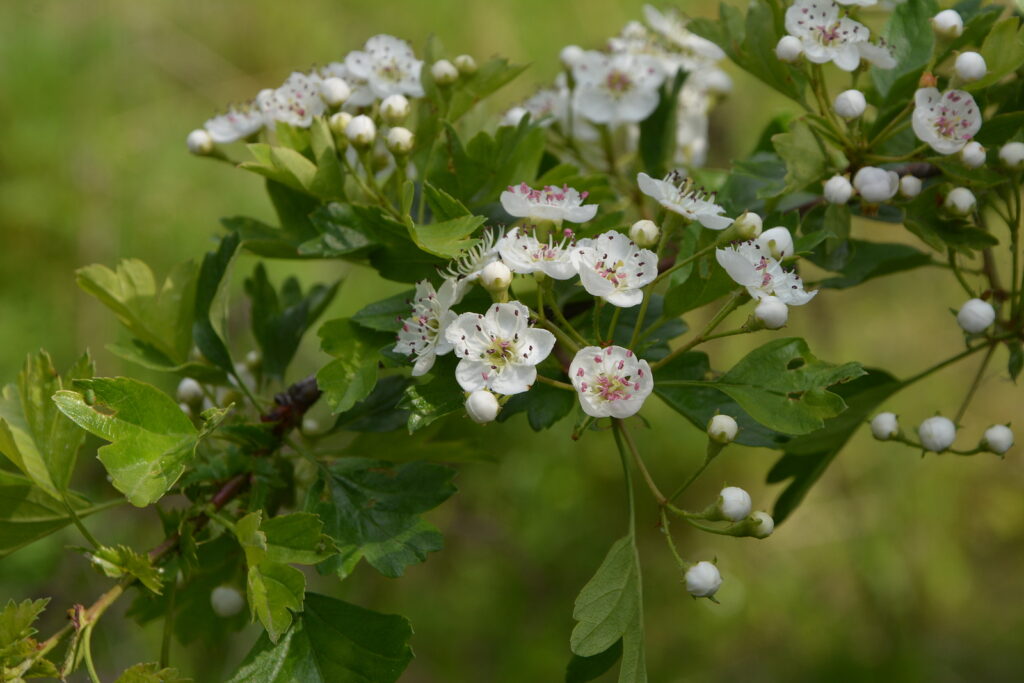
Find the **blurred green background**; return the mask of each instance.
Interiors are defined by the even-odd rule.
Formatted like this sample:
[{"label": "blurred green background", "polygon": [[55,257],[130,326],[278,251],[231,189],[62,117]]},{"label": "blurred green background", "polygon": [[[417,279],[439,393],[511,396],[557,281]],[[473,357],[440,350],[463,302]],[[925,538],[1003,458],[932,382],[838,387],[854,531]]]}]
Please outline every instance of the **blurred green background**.
[{"label": "blurred green background", "polygon": [[[433,32],[453,54],[502,55],[534,66],[501,96],[508,105],[556,74],[558,49],[569,42],[594,47],[640,13],[640,1],[574,0],[356,2],[240,0],[170,2],[10,0],[0,4],[0,201],[0,330],[0,378],[13,380],[27,352],[45,346],[63,368],[85,347],[94,351],[102,375],[133,372],[103,349],[121,334],[112,316],[75,288],[73,270],[85,264],[141,257],[159,273],[208,249],[224,214],[271,215],[257,178],[186,154],[184,136],[216,110],[283,80],[291,70],[340,58],[376,32],[393,33],[421,45]],[[1024,666],[1024,473],[1017,446],[1007,459],[926,457],[860,433],[811,494],[802,508],[766,542],[707,536],[676,524],[679,545],[690,560],[717,558],[725,579],[718,605],[689,599],[655,526],[654,505],[638,490],[651,681],[1019,680]],[[461,467],[458,495],[431,517],[445,531],[447,547],[399,580],[385,580],[364,566],[345,582],[321,581],[316,588],[371,608],[408,615],[415,628],[415,659],[403,681],[558,681],[567,660],[573,598],[626,525],[620,470],[608,438],[570,442],[567,423],[535,436],[520,418],[483,431],[494,461]],[[907,376],[959,351],[963,340],[949,311],[963,299],[953,280],[939,269],[924,269],[843,292],[826,291],[809,306],[792,311],[789,333],[806,335],[816,355],[831,361],[857,360]],[[59,626],[68,605],[90,601],[109,583],[63,547],[82,543],[71,529],[0,562],[0,599],[54,596],[43,633]],[[765,121],[789,106],[734,69],[735,92],[713,115],[712,161],[719,166],[747,151]],[[703,435],[652,400],[649,429],[636,435],[656,478],[669,488],[703,457]],[[776,455],[764,450],[732,448],[687,495],[686,507],[700,508],[726,483],[747,487],[759,508],[769,508],[778,491],[761,483]],[[160,628],[120,620],[127,601],[104,619],[93,641],[105,679],[132,663],[157,659]],[[928,380],[888,404],[910,426],[938,411],[953,415],[980,359],[975,357]],[[1020,390],[1005,379],[1005,351],[998,351],[957,442],[969,448],[989,424],[1022,417]],[[233,639],[233,649],[175,649],[173,663],[198,681],[222,681],[256,638],[252,627]],[[106,542],[149,547],[160,532],[155,512],[119,508],[88,522]],[[347,314],[382,294],[370,273],[353,270],[329,316]],[[768,336],[726,339],[706,345],[716,367],[726,367]],[[86,455],[79,463],[79,487],[101,498],[111,495],[98,464]],[[346,265],[277,263],[272,274],[301,268],[308,279],[339,277]],[[856,225],[857,236],[888,241],[907,239],[895,225]],[[296,378],[323,362],[312,344],[293,369]],[[683,6],[695,15],[714,12],[708,2]],[[242,303],[235,326],[245,324]]]}]

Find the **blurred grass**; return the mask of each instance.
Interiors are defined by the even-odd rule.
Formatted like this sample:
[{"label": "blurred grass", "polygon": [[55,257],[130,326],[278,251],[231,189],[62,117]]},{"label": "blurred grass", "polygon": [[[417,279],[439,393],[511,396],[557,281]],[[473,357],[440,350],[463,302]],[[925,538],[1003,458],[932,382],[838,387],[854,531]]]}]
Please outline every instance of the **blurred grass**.
[{"label": "blurred grass", "polygon": [[[144,259],[159,273],[209,248],[223,214],[270,215],[256,178],[186,155],[183,137],[217,109],[282,80],[290,70],[339,58],[375,33],[392,32],[419,45],[436,33],[452,54],[503,55],[535,65],[503,97],[510,103],[556,73],[558,49],[569,42],[595,46],[639,14],[640,2],[519,0],[514,3],[436,2],[133,2],[114,0],[89,3],[12,1],[0,6],[0,228],[6,244],[0,255],[0,377],[12,380],[28,351],[45,345],[63,366],[85,347],[93,349],[102,374],[132,373],[102,348],[121,334],[114,319],[73,285],[75,267],[132,256]],[[640,515],[651,681],[1018,680],[1024,665],[1024,502],[1019,447],[1007,459],[926,457],[860,433],[791,520],[765,542],[698,535],[677,524],[679,544],[690,559],[718,558],[725,578],[720,606],[688,599],[655,527],[653,506],[643,501]],[[534,436],[517,420],[483,431],[496,462],[462,467],[459,494],[432,517],[446,531],[447,549],[393,582],[363,568],[345,583],[323,582],[318,586],[364,605],[409,615],[416,629],[414,662],[403,681],[554,681],[567,660],[573,598],[625,526],[620,472],[609,442],[590,433],[579,445],[568,441],[568,424]],[[806,335],[816,355],[833,362],[853,359],[908,375],[958,351],[963,342],[948,310],[964,298],[942,270],[927,269],[870,283],[852,292],[825,292],[806,308],[792,310],[790,333]],[[53,595],[47,625],[59,625],[65,606],[90,599],[108,584],[62,547],[82,543],[71,530],[0,562],[0,598]],[[737,73],[735,93],[713,116],[713,158],[720,164],[745,152],[767,119],[788,105]],[[636,435],[656,478],[670,486],[700,462],[702,435],[653,401],[650,430]],[[761,484],[775,456],[767,451],[735,448],[725,454],[686,498],[687,507],[702,507],[725,482],[750,489],[758,507],[769,507],[778,489]],[[980,358],[929,379],[888,405],[910,426],[937,411],[953,414]],[[131,663],[157,658],[159,624],[142,629],[118,619],[122,604],[97,629],[95,648],[108,676]],[[1021,418],[1020,391],[1002,377],[1006,354],[998,352],[957,443],[967,447],[991,423]],[[160,525],[154,513],[117,509],[90,523],[107,541],[149,546]],[[175,652],[174,662],[198,681],[221,681],[255,637],[250,629],[231,651]],[[371,274],[353,270],[332,313],[344,315],[381,294]],[[716,367],[726,367],[768,336],[708,343]],[[878,241],[907,240],[895,226],[856,225],[857,235]],[[85,457],[79,470],[83,485],[107,495],[99,466]],[[319,278],[339,277],[346,267],[329,263],[300,266]],[[312,342],[295,375],[320,363]],[[704,2],[686,9],[709,13]]]}]

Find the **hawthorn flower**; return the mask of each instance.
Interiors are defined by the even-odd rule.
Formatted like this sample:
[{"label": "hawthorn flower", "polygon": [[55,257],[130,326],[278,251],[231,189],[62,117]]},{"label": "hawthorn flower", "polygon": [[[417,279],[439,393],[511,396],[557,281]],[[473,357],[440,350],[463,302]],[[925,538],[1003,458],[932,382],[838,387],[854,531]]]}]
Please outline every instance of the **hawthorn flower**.
[{"label": "hawthorn flower", "polygon": [[212,137],[206,129],[197,129],[190,132],[186,139],[186,145],[190,153],[199,156],[203,156],[211,154],[214,148],[214,142]]},{"label": "hawthorn flower", "polygon": [[252,103],[248,103],[237,106],[233,106],[224,114],[211,118],[205,122],[204,127],[215,143],[224,144],[246,138],[261,130],[264,126],[264,119],[259,107]]},{"label": "hawthorn flower", "polygon": [[561,187],[546,186],[541,189],[533,189],[524,182],[517,186],[509,186],[500,196],[500,201],[504,210],[512,216],[526,218],[533,220],[546,220],[560,223],[564,220],[575,223],[582,223],[593,219],[598,208],[596,204],[582,205],[589,193],[578,191],[565,185]]},{"label": "hawthorn flower", "polygon": [[979,130],[982,122],[980,109],[971,95],[963,90],[951,90],[941,93],[935,88],[919,88],[915,94],[915,106],[912,118],[913,129],[918,139],[927,144],[940,154],[949,155],[960,151]]},{"label": "hawthorn flower", "polygon": [[640,304],[643,299],[642,288],[657,277],[657,257],[655,253],[638,247],[627,236],[615,231],[609,231],[593,239],[579,240],[572,251],[572,257],[584,288],[590,294],[601,297],[611,304],[621,307],[630,307]]},{"label": "hawthorn flower", "polygon": [[899,426],[897,416],[891,412],[883,412],[876,415],[870,422],[870,426],[873,436],[878,440],[885,441],[891,439],[899,434]]},{"label": "hawthorn flower", "polygon": [[1020,142],[1008,142],[1001,147],[998,154],[1000,161],[1012,170],[1019,170],[1024,163],[1024,143]]},{"label": "hawthorn flower", "polygon": [[781,328],[785,326],[788,320],[788,306],[775,296],[768,296],[761,299],[755,308],[754,317],[767,329],[773,330]]},{"label": "hawthorn flower", "polygon": [[940,416],[925,419],[918,427],[918,435],[924,448],[929,451],[940,453],[949,448],[954,442],[956,435],[956,426],[950,419]]},{"label": "hawthorn flower", "polygon": [[638,184],[642,192],[656,200],[661,206],[690,220],[698,220],[704,227],[715,230],[722,230],[730,226],[734,220],[722,215],[725,209],[711,201],[712,195],[706,194],[702,188],[695,188],[692,180],[683,176],[677,171],[673,171],[663,180],[657,180],[642,172],[637,175]]},{"label": "hawthorn flower", "polygon": [[968,189],[964,187],[956,187],[950,191],[945,200],[944,206],[954,214],[960,216],[967,216],[972,213],[976,206],[976,199],[974,194]]},{"label": "hawthorn flower", "polygon": [[661,232],[659,228],[653,221],[646,219],[642,219],[635,222],[629,229],[629,236],[637,245],[645,248],[655,246],[658,242],[660,238]]},{"label": "hawthorn flower", "polygon": [[528,308],[517,301],[493,304],[485,314],[463,313],[446,329],[446,340],[453,345],[460,362],[456,370],[456,379],[463,389],[470,392],[486,389],[496,393],[509,395],[527,391],[537,378],[536,366],[550,354],[555,342],[555,336],[546,330],[530,327]]},{"label": "hawthorn flower", "polygon": [[900,177],[896,172],[870,166],[866,166],[859,169],[853,178],[853,186],[866,202],[879,203],[891,199],[896,193],[899,187]]},{"label": "hawthorn flower", "polygon": [[804,56],[813,63],[822,64],[831,61],[844,71],[854,71],[858,67],[862,58],[881,68],[892,68],[896,63],[887,47],[870,43],[870,29],[858,22],[840,15],[841,7],[832,0],[797,0],[787,10],[785,16],[785,28],[790,35],[800,40]]},{"label": "hawthorn flower", "polygon": [[758,240],[754,240],[723,248],[716,249],[716,259],[736,283],[746,287],[751,297],[758,301],[772,295],[787,305],[803,305],[809,302],[818,292],[805,292],[800,278],[794,271],[786,271],[776,259],[771,256],[769,247]]},{"label": "hawthorn flower", "polygon": [[478,424],[484,424],[495,421],[500,410],[500,406],[494,394],[486,390],[478,390],[470,393],[465,402],[465,409],[469,418]]},{"label": "hawthorn flower", "polygon": [[757,524],[752,533],[755,538],[763,539],[771,535],[774,530],[774,520],[767,512],[761,511],[757,511],[752,514],[752,518]]},{"label": "hawthorn flower", "polygon": [[967,51],[958,55],[955,61],[954,67],[956,75],[964,82],[971,82],[979,80],[987,74],[987,65],[983,56],[977,52],[971,51]]},{"label": "hawthorn flower", "polygon": [[309,127],[314,117],[323,114],[326,109],[326,104],[321,96],[320,89],[321,80],[319,76],[293,72],[281,87],[274,89],[264,89],[257,96],[256,102],[264,118],[265,125],[270,127],[279,121],[299,127]]},{"label": "hawthorn flower", "polygon": [[710,439],[721,444],[727,444],[732,442],[735,438],[739,429],[738,424],[734,418],[728,415],[716,414],[709,422],[706,430]]},{"label": "hawthorn flower", "polygon": [[397,341],[393,352],[407,355],[415,358],[412,376],[420,376],[431,370],[437,355],[444,355],[452,350],[452,344],[445,338],[445,329],[456,320],[456,314],[449,309],[458,301],[457,282],[448,277],[437,291],[427,279],[417,283],[414,299],[410,303],[412,307],[412,314],[407,319],[400,319],[401,327],[396,337]]},{"label": "hawthorn flower", "polygon": [[899,183],[899,191],[900,195],[906,198],[912,198],[920,194],[922,187],[922,181],[915,176],[907,174],[901,177]]},{"label": "hawthorn flower", "polygon": [[992,425],[985,431],[981,442],[981,446],[994,453],[1001,455],[1005,453],[1014,443],[1014,436],[1012,431],[1007,425]]},{"label": "hawthorn flower", "polygon": [[553,237],[549,237],[547,244],[541,242],[535,237],[519,228],[514,228],[498,243],[498,250],[502,260],[515,273],[527,274],[537,272],[541,272],[555,279],[562,280],[570,279],[577,273],[568,244],[569,238],[568,234],[560,243],[556,244]]},{"label": "hawthorn flower", "polygon": [[460,285],[466,285],[477,280],[485,267],[499,258],[499,245],[504,234],[502,229],[493,229],[484,232],[480,237],[478,243],[449,264],[443,272],[445,276],[457,279]]},{"label": "hawthorn flower", "polygon": [[803,50],[803,44],[801,40],[791,35],[784,35],[778,42],[775,49],[776,56],[780,61],[788,63],[796,63],[801,57]]},{"label": "hawthorn flower", "polygon": [[663,37],[675,48],[691,59],[712,62],[720,61],[726,57],[725,53],[714,43],[693,33],[687,29],[685,20],[678,11],[670,8],[663,12],[650,5],[644,5],[642,9],[645,20],[652,30]]},{"label": "hawthorn flower", "polygon": [[652,57],[625,53],[609,54],[596,51],[587,51],[572,68],[576,85],[573,95],[573,109],[583,117],[595,123],[612,124],[643,121],[657,108],[660,97],[659,89],[665,77],[660,64]]},{"label": "hawthorn flower", "polygon": [[344,63],[344,73],[338,75],[358,84],[347,102],[351,106],[365,106],[394,94],[400,94],[413,97],[422,97],[424,93],[420,78],[423,61],[417,59],[411,47],[407,42],[386,34],[381,34],[368,39],[362,51],[352,51],[346,57]]},{"label": "hawthorn flower", "polygon": [[864,95],[860,90],[854,89],[848,89],[838,94],[833,103],[833,108],[836,113],[845,119],[850,120],[856,119],[862,115],[866,108],[866,99]]},{"label": "hawthorn flower", "polygon": [[687,570],[684,577],[687,591],[694,597],[705,597],[712,598],[720,587],[722,582],[721,574],[714,563],[706,561],[700,561]]},{"label": "hawthorn flower", "polygon": [[962,329],[970,334],[979,334],[992,325],[996,318],[995,308],[989,303],[979,298],[972,298],[964,303],[957,314],[957,322]]},{"label": "hawthorn flower", "polygon": [[589,346],[581,349],[570,364],[569,376],[579,395],[581,406],[586,414],[593,417],[604,417],[625,418],[636,414],[652,391],[654,386],[653,375],[647,361],[638,359],[632,351],[619,346],[611,346],[604,348]]},{"label": "hawthorn flower", "polygon": [[453,63],[446,59],[442,59],[433,63],[430,69],[432,77],[437,84],[441,86],[450,85],[459,79],[459,72]]},{"label": "hawthorn flower", "polygon": [[238,589],[229,585],[216,586],[211,592],[210,599],[211,608],[217,616],[224,618],[235,616],[242,610],[245,605],[245,599]]},{"label": "hawthorn flower", "polygon": [[717,509],[724,518],[730,521],[738,522],[746,518],[750,513],[752,509],[752,500],[748,492],[738,487],[730,486],[722,489],[717,502]]},{"label": "hawthorn flower", "polygon": [[823,193],[825,198],[829,203],[834,204],[844,205],[850,200],[854,193],[854,187],[845,176],[835,175],[825,182],[823,188]]},{"label": "hawthorn flower", "polygon": [[964,26],[963,19],[957,11],[951,9],[947,9],[939,12],[931,19],[931,23],[934,30],[939,36],[948,39],[956,38],[963,34]]},{"label": "hawthorn flower", "polygon": [[320,92],[323,99],[329,106],[336,107],[345,103],[351,94],[351,90],[348,84],[344,79],[332,76],[323,79],[320,84]]}]

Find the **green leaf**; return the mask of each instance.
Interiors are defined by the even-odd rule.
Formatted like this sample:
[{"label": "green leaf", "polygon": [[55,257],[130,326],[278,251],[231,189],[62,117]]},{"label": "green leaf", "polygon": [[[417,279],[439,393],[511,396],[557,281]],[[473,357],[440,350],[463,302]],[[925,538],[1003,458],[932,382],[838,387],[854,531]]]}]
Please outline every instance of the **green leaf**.
[{"label": "green leaf", "polygon": [[[897,5],[893,10],[884,33],[897,65],[889,70],[871,66],[870,73],[876,89],[883,98],[888,100],[895,83],[909,74],[915,74],[927,65],[931,56],[935,40],[934,33],[930,27],[930,19],[939,11],[935,0],[916,0]],[[905,89],[901,87],[892,93],[893,97],[905,95]],[[916,88],[916,75],[909,88]]]},{"label": "green leaf", "polygon": [[133,666],[123,672],[114,683],[188,683],[192,679],[181,678],[177,669],[171,668],[162,668],[156,663],[141,663]]},{"label": "green leaf", "polygon": [[446,131],[450,159],[443,169],[433,173],[427,178],[431,183],[462,202],[471,209],[496,201],[501,192],[511,183],[530,182],[536,177],[545,144],[545,131],[525,120],[516,127],[505,126],[498,129],[493,137],[485,132],[480,132],[464,146],[454,128],[447,124]]},{"label": "green leaf", "polygon": [[463,116],[472,106],[489,96],[522,73],[530,65],[509,64],[505,58],[492,58],[478,67],[476,72],[470,76],[463,75],[457,83],[451,95],[446,114],[447,121],[454,122]]},{"label": "green leaf", "polygon": [[585,683],[595,680],[611,669],[622,656],[622,643],[621,639],[612,646],[603,652],[589,657],[582,657],[574,654],[567,667],[565,678],[565,683]]},{"label": "green leaf", "polygon": [[19,603],[9,600],[0,612],[0,666],[17,664],[36,651],[36,644],[33,637],[37,632],[33,625],[48,604],[49,598],[32,601],[27,599]]},{"label": "green leaf", "polygon": [[322,350],[335,358],[317,373],[317,382],[334,414],[347,411],[370,394],[376,384],[379,359],[379,349],[383,340],[377,335],[356,324],[351,319],[344,318],[327,321],[319,329]]},{"label": "green leaf", "polygon": [[342,257],[353,259],[363,256],[374,246],[375,242],[371,234],[361,226],[352,227],[359,224],[349,206],[336,203],[332,203],[319,207],[310,214],[309,219],[314,227],[319,231],[320,235],[299,245],[299,254],[327,258]]},{"label": "green leaf", "polygon": [[[28,478],[0,469],[0,559],[17,550],[61,529],[72,521],[64,505],[45,493]],[[83,518],[106,507],[102,506],[91,507],[84,497],[69,491],[68,501],[79,517]]]},{"label": "green leaf", "polygon": [[462,409],[465,401],[465,393],[455,380],[453,358],[446,357],[437,360],[432,377],[428,382],[409,386],[405,391],[405,397],[399,406],[410,411],[407,424],[408,430],[411,435],[442,417]]},{"label": "green leaf", "polygon": [[410,289],[370,304],[361,309],[351,317],[351,321],[372,330],[396,333],[401,327],[401,320],[409,316],[411,308],[411,303],[415,295],[415,289]]},{"label": "green leaf", "polygon": [[181,363],[174,362],[157,349],[137,339],[133,339],[128,343],[113,343],[106,346],[108,351],[120,358],[151,370],[192,378],[203,383],[222,384],[226,382],[226,375],[224,371],[203,360],[192,360]]},{"label": "green leaf", "polygon": [[337,553],[330,538],[322,533],[323,523],[315,514],[299,512],[273,517],[263,521],[261,511],[255,511],[237,521],[235,532],[246,553],[248,564],[258,564],[265,561],[281,564],[317,564]]},{"label": "green leaf", "polygon": [[296,624],[275,646],[266,635],[262,635],[228,683],[292,683],[297,680],[306,683],[395,683],[413,657],[408,642],[412,635],[412,628],[403,617],[376,613],[320,594],[311,593],[306,596],[305,611],[296,617]]},{"label": "green leaf", "polygon": [[580,592],[575,601],[573,616],[577,623],[571,635],[570,646],[573,653],[582,657],[590,657],[603,653],[613,646],[635,626],[642,611],[640,587],[640,573],[633,536],[629,535],[618,540],[611,548],[595,574]]},{"label": "green leaf", "polygon": [[223,238],[217,251],[207,253],[202,264],[196,289],[195,318],[192,328],[192,338],[202,354],[214,364],[229,374],[234,374],[234,369],[230,354],[224,340],[223,330],[226,324],[228,299],[227,294],[228,273],[238,249],[241,240],[236,232]]},{"label": "green leaf", "polygon": [[192,459],[201,436],[173,399],[151,385],[128,378],[99,378],[90,380],[76,380],[73,385],[81,392],[66,390],[59,391],[52,397],[60,411],[85,430],[110,442],[99,449],[98,456],[111,476],[113,485],[124,494],[133,505],[143,507],[159,500],[174,484]]},{"label": "green leaf", "polygon": [[263,562],[257,565],[249,566],[247,577],[247,599],[250,606],[251,618],[254,622],[258,618],[266,630],[270,640],[276,643],[282,634],[286,632],[293,622],[293,612],[302,612],[305,589],[305,577],[301,571],[285,564]]},{"label": "green leaf", "polygon": [[439,223],[424,225],[415,225],[413,232],[416,243],[421,249],[433,255],[445,258],[453,258],[477,244],[478,240],[467,238],[485,223],[487,217],[470,215],[452,219]]},{"label": "green leaf", "polygon": [[788,132],[777,134],[772,137],[772,142],[776,151],[786,164],[785,192],[797,192],[811,184],[819,181],[835,168],[844,168],[847,164],[845,158],[834,157],[839,152],[830,152],[806,122],[799,120],[792,123]]},{"label": "green leaf", "polygon": [[[841,276],[828,278],[821,281],[820,286],[826,288],[842,289],[852,287],[871,279],[924,266],[931,264],[931,256],[907,245],[892,243],[878,243],[859,240],[848,240],[849,256],[841,271]],[[810,258],[816,264],[827,267],[819,258]]]},{"label": "green leaf", "polygon": [[943,197],[939,194],[940,186],[932,186],[926,188],[906,206],[905,227],[929,246],[944,254],[949,248],[968,253],[998,244],[998,239],[990,233],[975,227],[963,219],[946,217],[935,209],[941,204]]},{"label": "green leaf", "polygon": [[683,283],[671,286],[664,296],[662,316],[668,320],[716,300],[738,287],[724,269],[717,264],[713,255],[697,259],[688,278]]},{"label": "green leaf", "polygon": [[409,411],[398,407],[410,382],[406,377],[392,376],[381,379],[367,398],[356,404],[353,408],[338,415],[332,431],[343,429],[354,432],[389,432],[398,429],[406,424],[409,417]]},{"label": "green leaf", "polygon": [[148,555],[138,553],[129,547],[121,545],[110,547],[104,546],[87,554],[91,562],[108,577],[119,579],[127,577],[132,577],[138,580],[148,589],[154,593],[158,594],[162,593],[162,580],[160,572],[152,563]]},{"label": "green leaf", "polygon": [[423,188],[424,196],[430,209],[433,220],[441,222],[471,215],[469,208],[443,190],[435,187],[430,182],[425,182]]},{"label": "green leaf", "polygon": [[513,395],[503,407],[497,419],[502,422],[520,412],[526,411],[531,430],[540,431],[549,428],[570,414],[577,403],[575,393],[545,384],[538,383],[529,392]]},{"label": "green leaf", "polygon": [[963,86],[967,91],[977,91],[988,87],[1024,65],[1024,37],[1020,29],[1021,19],[1016,16],[1010,16],[996,23],[980,48],[980,52],[987,66],[987,73],[983,78]]}]

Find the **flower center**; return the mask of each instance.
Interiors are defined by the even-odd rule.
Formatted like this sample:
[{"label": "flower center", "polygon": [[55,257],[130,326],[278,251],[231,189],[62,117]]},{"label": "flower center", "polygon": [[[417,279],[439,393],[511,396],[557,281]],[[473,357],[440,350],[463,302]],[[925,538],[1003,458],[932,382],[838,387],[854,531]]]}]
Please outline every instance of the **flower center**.
[{"label": "flower center", "polygon": [[[948,139],[970,139],[971,135],[961,131],[970,127],[971,123],[960,114],[948,106],[940,105],[938,108],[938,116],[933,119],[933,125],[936,131],[939,135]],[[950,101],[957,102],[960,98],[954,95],[949,97]]]},{"label": "flower center", "polygon": [[618,70],[612,70],[607,75],[605,81],[605,88],[612,93],[616,95],[622,95],[631,90],[633,86],[632,78],[626,73]]},{"label": "flower center", "polygon": [[595,270],[601,277],[611,282],[614,286],[619,287],[625,284],[628,274],[625,272],[619,272],[625,269],[625,263],[621,260],[611,263],[602,260],[595,262]]},{"label": "flower center", "polygon": [[483,360],[491,365],[492,369],[499,370],[514,361],[517,351],[517,347],[516,340],[509,340],[498,338],[492,338],[490,345],[485,351],[483,355]]}]

